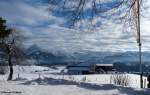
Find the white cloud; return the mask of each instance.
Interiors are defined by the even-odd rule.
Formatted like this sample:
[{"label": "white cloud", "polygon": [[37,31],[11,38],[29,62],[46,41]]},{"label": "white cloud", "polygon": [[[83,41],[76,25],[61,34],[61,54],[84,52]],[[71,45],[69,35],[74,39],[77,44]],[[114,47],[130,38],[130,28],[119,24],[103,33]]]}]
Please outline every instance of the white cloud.
[{"label": "white cloud", "polygon": [[49,22],[47,21],[52,20],[56,21],[54,20],[59,19],[51,15],[50,14],[46,9],[48,6],[34,6],[31,4],[18,0],[14,0],[14,2],[13,2],[9,0],[4,0],[6,1],[0,1],[0,16],[5,17],[11,24],[20,25],[36,26],[43,24],[45,22]]},{"label": "white cloud", "polygon": [[[85,32],[77,31],[70,29],[59,27],[59,25],[63,23],[64,20],[60,18],[52,16],[48,11],[46,11],[47,6],[34,6],[31,4],[24,2],[24,0],[13,0],[17,2],[8,2],[11,0],[2,0],[4,1],[0,1],[0,16],[5,17],[9,22],[11,24],[18,28],[22,29],[27,39],[24,43],[28,46],[33,45],[31,44],[36,44],[43,48],[53,51],[75,52],[84,51],[86,50],[91,51],[100,51],[98,52],[105,51],[137,51],[138,49],[136,44],[136,40],[133,33],[122,32],[121,28],[121,25],[117,25],[112,22],[108,22],[107,25],[100,28],[97,28],[95,32]],[[145,18],[143,18],[141,28],[142,26],[143,44],[143,50],[145,51],[149,51],[150,50],[150,46],[149,44],[150,40],[149,35],[150,37],[149,24],[150,26],[150,21]],[[96,24],[96,20],[94,20],[95,22]]]},{"label": "white cloud", "polygon": [[[111,28],[110,30],[109,28],[101,31],[95,32],[88,32],[74,31],[74,30],[57,27],[53,27],[49,26],[49,27],[42,28],[38,28],[31,30],[33,31],[37,31],[37,32],[32,34],[32,36],[30,36],[30,40],[29,38],[26,43],[29,45],[36,44],[42,48],[45,49],[52,51],[72,52],[76,52],[93,51],[100,51],[98,52],[107,51],[120,52],[120,51],[124,52],[125,51],[137,51],[138,49],[136,46],[136,42],[134,37],[129,38],[131,37],[128,36],[132,36],[132,33],[124,33],[124,35],[121,35],[121,33],[117,31],[116,32],[114,27],[114,29]],[[124,37],[124,39],[121,38]],[[109,32],[106,32],[107,31]]]}]

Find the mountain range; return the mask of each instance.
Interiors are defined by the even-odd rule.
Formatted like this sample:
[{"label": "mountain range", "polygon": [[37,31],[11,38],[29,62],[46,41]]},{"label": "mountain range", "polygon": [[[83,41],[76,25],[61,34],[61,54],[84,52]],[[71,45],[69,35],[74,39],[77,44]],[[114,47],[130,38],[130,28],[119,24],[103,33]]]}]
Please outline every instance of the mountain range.
[{"label": "mountain range", "polygon": [[[93,52],[89,51],[79,52],[75,52],[72,54],[65,54],[58,52],[60,53],[55,53],[45,50],[41,48],[36,45],[32,45],[32,46],[27,49],[26,48],[26,52],[27,56],[28,56],[36,61],[38,65],[60,65],[77,64],[83,63],[88,64],[93,64],[97,63],[108,64],[116,64],[118,70],[121,71],[139,71],[139,61],[138,52],[129,52],[131,51],[125,52]],[[150,68],[150,64],[149,63],[150,61],[149,56],[150,58],[150,53],[148,52],[143,52],[142,55],[142,59],[143,67],[145,71],[150,71],[149,66]]]}]

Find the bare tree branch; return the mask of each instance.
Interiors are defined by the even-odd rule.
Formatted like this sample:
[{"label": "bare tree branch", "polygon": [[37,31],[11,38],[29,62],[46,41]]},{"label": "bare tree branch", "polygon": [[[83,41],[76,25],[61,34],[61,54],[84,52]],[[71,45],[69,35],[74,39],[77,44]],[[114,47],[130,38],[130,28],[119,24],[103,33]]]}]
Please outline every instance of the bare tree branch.
[{"label": "bare tree branch", "polygon": [[[120,20],[127,24],[129,24],[133,23],[133,18],[131,14],[137,0],[105,0],[107,1],[103,0],[49,0],[50,8],[50,10],[55,11],[56,11],[60,14],[61,14],[66,17],[68,21],[67,21],[70,27],[74,27],[75,24],[80,21],[87,20],[93,24],[92,22],[95,17],[110,18],[117,20]],[[142,0],[140,0],[140,4],[144,3],[142,1]]]}]

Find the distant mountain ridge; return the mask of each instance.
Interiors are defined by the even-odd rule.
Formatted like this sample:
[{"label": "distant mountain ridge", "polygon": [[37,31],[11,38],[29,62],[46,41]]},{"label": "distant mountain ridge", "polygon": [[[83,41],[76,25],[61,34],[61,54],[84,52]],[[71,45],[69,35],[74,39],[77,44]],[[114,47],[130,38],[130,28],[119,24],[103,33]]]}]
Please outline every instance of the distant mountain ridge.
[{"label": "distant mountain ridge", "polygon": [[[117,52],[95,52],[87,51],[83,53],[84,52],[76,52],[73,54],[69,54],[55,53],[55,54],[49,51],[44,50],[36,45],[32,45],[31,47],[26,50],[27,55],[31,57],[32,58],[37,61],[37,64],[46,65],[59,65],[76,64],[74,63],[78,64],[82,63],[89,64],[101,63],[106,64],[112,63],[113,64],[117,64],[118,67],[119,65],[119,70],[121,71],[125,71],[130,69],[131,70],[138,71],[139,69],[139,65],[138,60],[139,62],[138,56],[138,52],[129,52],[131,51],[121,53]],[[145,69],[146,70],[150,71],[149,69],[150,65],[149,63],[150,61],[150,53],[148,52],[143,52],[142,55],[142,63],[144,64],[143,66]]]},{"label": "distant mountain ridge", "polygon": [[60,55],[56,55],[47,51],[42,49],[36,45],[33,45],[26,50],[27,55],[31,57],[33,59],[37,61],[37,64],[47,64],[51,65],[54,64],[58,64],[64,60],[61,59],[65,56]]}]

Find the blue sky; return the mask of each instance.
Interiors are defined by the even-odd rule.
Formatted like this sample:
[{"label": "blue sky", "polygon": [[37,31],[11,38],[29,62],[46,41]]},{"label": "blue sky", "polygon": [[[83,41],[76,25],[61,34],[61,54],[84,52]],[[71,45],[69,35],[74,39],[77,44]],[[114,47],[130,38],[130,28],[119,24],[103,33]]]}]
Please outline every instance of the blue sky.
[{"label": "blue sky", "polygon": [[[138,50],[136,42],[135,33],[131,32],[122,32],[122,25],[114,24],[113,21],[106,21],[107,24],[103,26],[99,27],[96,28],[95,31],[91,32],[88,31],[84,32],[79,30],[69,29],[65,27],[62,27],[62,24],[64,24],[66,20],[64,18],[55,16],[49,11],[48,10],[49,5],[41,0],[0,0],[0,16],[3,17],[8,20],[8,22],[9,26],[17,28],[22,31],[26,39],[23,43],[27,47],[31,46],[31,45],[35,44],[39,46],[44,49],[54,52],[69,52],[73,53],[74,52],[95,51],[99,52],[106,51],[114,51],[119,52],[132,51],[136,51]],[[149,9],[148,11],[147,9],[145,18],[142,18],[142,32],[143,48],[142,46],[143,51],[149,51],[150,49],[150,43],[149,45],[150,39],[150,33],[149,29],[150,21],[148,17],[150,16]],[[100,18],[95,18],[92,23],[97,23],[98,20],[103,20]],[[83,23],[79,23],[79,25],[84,25],[81,27],[87,27],[86,21]]]}]

